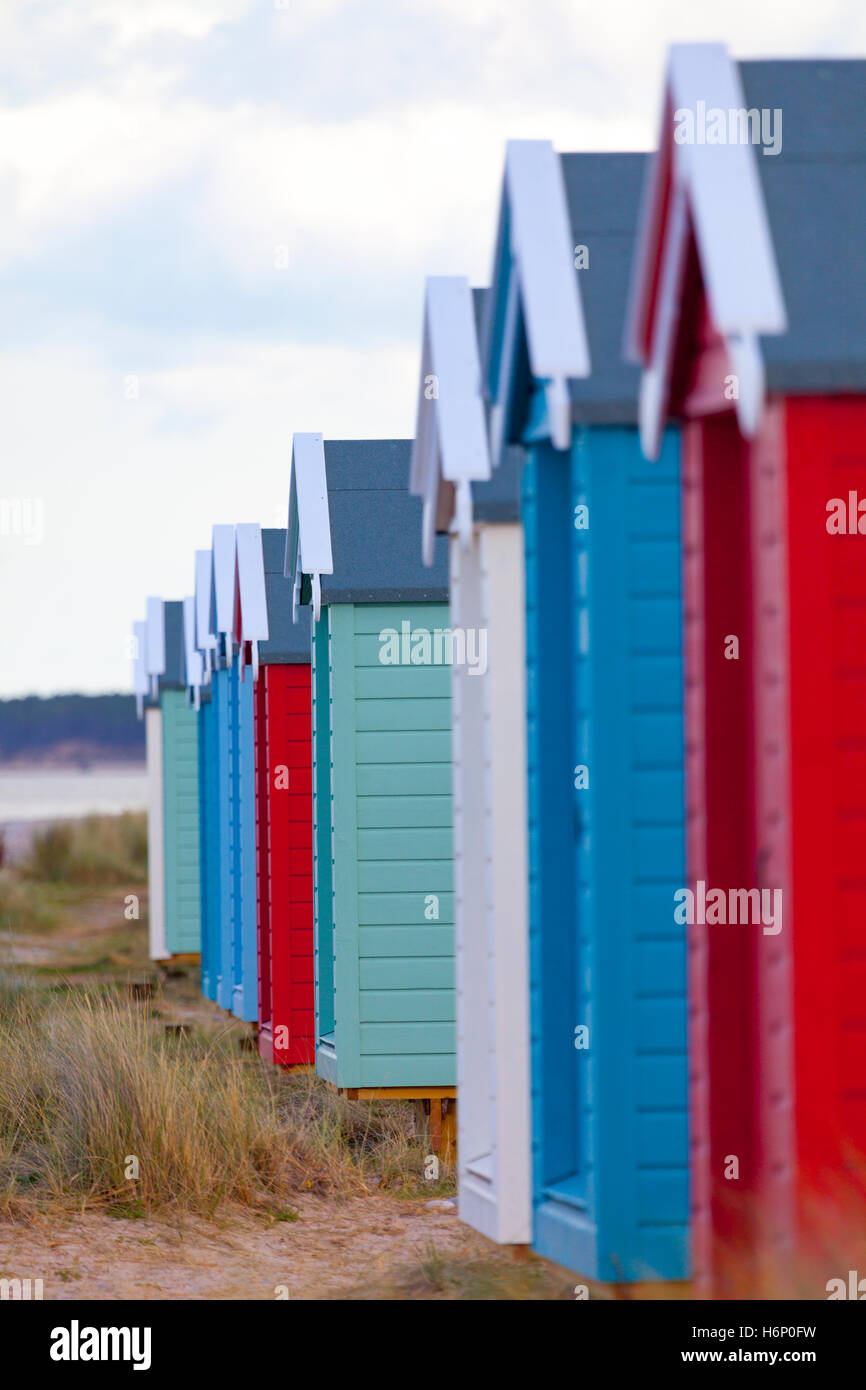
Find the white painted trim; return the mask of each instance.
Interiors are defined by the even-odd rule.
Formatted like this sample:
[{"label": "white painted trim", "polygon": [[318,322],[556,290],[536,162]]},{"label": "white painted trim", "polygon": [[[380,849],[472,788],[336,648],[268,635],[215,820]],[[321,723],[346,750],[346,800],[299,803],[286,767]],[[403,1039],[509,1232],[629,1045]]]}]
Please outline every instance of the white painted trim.
[{"label": "white painted trim", "polygon": [[[487,1063],[489,998],[488,979],[487,901],[485,874],[484,733],[486,677],[469,677],[466,667],[451,666],[455,948],[457,1043],[459,1206],[461,1219],[477,1226],[464,1202],[464,1171],[467,1163],[491,1152],[493,1145]],[[465,551],[453,537],[450,541],[450,627],[479,630],[484,620],[481,587],[480,539],[476,534]]]},{"label": "white painted trim", "polygon": [[159,687],[159,676],[165,673],[166,659],[164,602],[162,598],[151,596],[146,599],[146,614],[147,636],[145,667],[150,683],[150,693],[152,698],[157,698]]},{"label": "white painted trim", "polygon": [[165,887],[162,712],[159,706],[145,710],[146,757],[148,805],[148,937],[150,958],[154,960],[167,959],[169,955],[166,947],[165,928]]},{"label": "white painted trim", "polygon": [[[753,146],[730,141],[722,144],[674,143],[678,179],[687,188],[704,282],[714,322],[722,334],[780,334],[787,330],[787,321],[768,218],[756,164],[758,156]],[[746,109],[739,69],[723,44],[672,44],[669,51],[669,85],[674,123],[678,109],[695,112],[699,103],[725,111]]]},{"label": "white painted trim", "polygon": [[722,44],[675,44],[670,46],[667,81],[659,143],[662,150],[671,149],[672,194],[667,224],[659,230],[662,240],[654,254],[652,244],[660,211],[665,161],[656,154],[651,180],[646,189],[635,251],[635,274],[631,288],[627,348],[631,358],[642,361],[640,317],[657,256],[662,256],[661,279],[654,320],[649,326],[651,344],[640,387],[639,417],[642,445],[647,458],[657,457],[668,406],[668,390],[682,290],[683,260],[690,216],[711,318],[726,341],[733,370],[740,380],[736,409],[741,430],[748,438],[756,432],[762,415],[765,391],[765,374],[758,336],[786,333],[787,320],[772,236],[757,167],[758,155],[752,145],[729,141],[717,144],[676,141],[677,113],[690,111],[700,125],[699,110],[725,112],[746,110],[739,69]]},{"label": "white painted trim", "polygon": [[333,567],[324,443],[322,434],[297,434],[293,436],[291,475],[296,491],[298,518],[299,545],[302,571],[306,574],[332,574]]},{"label": "white painted trim", "polygon": [[456,535],[451,538],[451,627],[482,629],[487,633],[487,671],[473,676],[466,667],[452,667],[456,959],[458,1036],[458,1132],[459,1208],[461,1219],[499,1243],[528,1243],[531,1238],[531,1213],[527,879],[524,588],[522,532],[518,523],[478,527],[466,549]]},{"label": "white painted trim", "polygon": [[195,641],[195,613],[196,601],[194,596],[186,596],[183,600],[183,630],[185,673],[185,685],[196,692],[196,700],[203,681],[203,659]]},{"label": "white painted trim", "polygon": [[638,405],[639,425],[642,448],[647,459],[656,460],[659,455],[667,408],[675,335],[679,320],[680,303],[688,242],[688,212],[686,191],[677,185],[673,190],[667,233],[662,249],[663,260],[658,292],[658,306],[655,320],[651,360],[641,379]]},{"label": "white painted trim", "polygon": [[766,382],[763,358],[757,338],[751,334],[740,336],[731,334],[725,339],[732,372],[736,375],[738,393],[735,399],[735,407],[740,429],[745,438],[753,438],[757,432],[763,416]]},{"label": "white painted trim", "polygon": [[[419,384],[416,438],[413,450],[409,490],[416,495],[424,495],[423,479],[430,468],[435,468],[446,481],[488,480],[491,470],[487,445],[485,416],[481,388],[481,371],[471,287],[466,277],[428,277],[426,284],[422,372]],[[435,396],[427,397],[429,377],[435,377]]]},{"label": "white painted trim", "polygon": [[213,558],[211,549],[196,549],[195,554],[195,644],[204,655],[205,661],[205,680],[209,672],[212,654],[217,647],[217,639],[210,626],[213,576]]},{"label": "white painted trim", "polygon": [[215,524],[212,530],[212,546],[217,638],[223,636],[226,664],[232,665],[232,640],[234,629],[235,583],[235,526],[230,524]]},{"label": "white painted trim", "polygon": [[241,523],[236,526],[236,545],[238,585],[240,597],[240,614],[241,630],[237,636],[242,643],[268,640],[269,635],[265,577],[261,527],[259,523]]},{"label": "white painted trim", "polygon": [[146,653],[148,637],[148,626],[146,621],[136,621],[133,625],[133,691],[137,698],[138,716],[142,717],[141,701],[148,695],[150,684],[146,667]]},{"label": "white painted trim", "polygon": [[536,379],[566,382],[571,378],[584,378],[591,373],[589,347],[574,262],[570,217],[560,158],[548,140],[512,140],[507,143],[505,179],[511,214],[511,247],[519,272],[531,370]]},{"label": "white painted trim", "polygon": [[525,590],[522,529],[519,524],[485,526],[481,532],[483,593],[488,640],[488,671],[485,677],[470,677],[487,684],[488,715],[485,725],[485,815],[490,963],[494,1007],[491,1025],[490,1061],[497,1202],[497,1239],[503,1243],[526,1243],[531,1237],[529,970],[525,667]]}]

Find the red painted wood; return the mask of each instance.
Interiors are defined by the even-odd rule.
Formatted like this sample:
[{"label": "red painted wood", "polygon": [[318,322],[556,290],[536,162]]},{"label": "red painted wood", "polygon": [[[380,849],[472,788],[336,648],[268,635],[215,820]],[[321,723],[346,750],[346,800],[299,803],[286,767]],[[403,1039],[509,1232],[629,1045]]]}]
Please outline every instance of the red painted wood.
[{"label": "red painted wood", "polygon": [[794,1121],[800,1222],[807,1225],[815,1194],[830,1195],[841,1209],[854,1211],[862,1200],[862,1166],[866,1160],[866,534],[831,535],[826,531],[827,502],[853,491],[866,498],[866,401],[862,398],[797,398],[786,403],[787,486],[785,494],[789,545],[791,806],[790,839],[793,909],[788,922],[793,939],[794,1062],[796,1089]]},{"label": "red painted wood", "polygon": [[[748,450],[740,438],[732,412],[686,425],[683,436],[684,514],[685,671],[687,859],[690,887],[702,879],[709,889],[755,887],[755,868],[752,771],[750,550]],[[752,1240],[756,1185],[756,1120],[755,1035],[757,947],[756,929],[695,923],[689,930],[690,1048],[690,1101],[692,1132],[693,1268],[697,1285],[702,1294],[735,1294]],[[739,639],[739,659],[725,658],[726,641],[734,635]],[[733,1158],[740,1164],[737,1180],[724,1176]]]},{"label": "red painted wood", "polygon": [[266,1035],[263,1040],[272,1061],[272,1043],[270,1035],[271,993],[271,929],[268,861],[269,847],[269,799],[267,794],[268,776],[266,697],[266,684],[262,674],[255,686],[254,699],[256,861],[258,984],[258,1014],[260,1034],[260,1048],[262,1029]]},{"label": "red painted wood", "polygon": [[306,664],[276,665],[263,666],[257,689],[262,715],[257,726],[257,751],[261,746],[262,774],[256,792],[267,804],[267,854],[260,862],[260,873],[267,875],[267,904],[268,908],[267,931],[260,931],[263,950],[267,945],[269,999],[262,1002],[261,1017],[267,1006],[268,1018],[260,1027],[260,1052],[281,1065],[311,1064],[314,1060],[313,971],[313,889],[310,666]]}]

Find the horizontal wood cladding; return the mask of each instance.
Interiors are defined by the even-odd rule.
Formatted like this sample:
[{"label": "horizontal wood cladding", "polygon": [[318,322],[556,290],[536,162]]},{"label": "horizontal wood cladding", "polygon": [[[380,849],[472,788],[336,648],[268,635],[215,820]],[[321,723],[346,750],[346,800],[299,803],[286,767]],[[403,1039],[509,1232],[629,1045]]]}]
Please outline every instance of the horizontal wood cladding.
[{"label": "horizontal wood cladding", "polygon": [[165,827],[165,948],[172,954],[201,951],[201,903],[198,746],[198,715],[187,705],[184,691],[162,692],[164,821]]},{"label": "horizontal wood cladding", "polygon": [[[395,605],[332,605],[319,629],[328,624],[328,695],[325,701],[324,649],[317,645],[316,722],[330,718],[330,877],[332,882],[334,1010],[339,1085],[446,1085],[454,1083],[453,877],[452,856],[450,666],[381,661],[382,635],[408,621],[413,632],[448,628],[447,605]],[[326,950],[327,924],[317,910],[319,952]],[[320,733],[316,741],[318,804],[320,767],[324,749]],[[320,959],[316,978],[327,981],[328,965]],[[324,852],[324,837],[317,832],[317,861]],[[325,807],[316,805],[316,824],[322,822]],[[317,870],[319,889],[329,876]]]},{"label": "horizontal wood cladding", "polygon": [[263,724],[257,731],[257,754],[261,761],[261,784],[267,807],[266,852],[259,870],[267,875],[270,1001],[274,1061],[285,1066],[313,1063],[315,1042],[314,1009],[314,957],[311,678],[309,664],[264,665],[260,677]]}]

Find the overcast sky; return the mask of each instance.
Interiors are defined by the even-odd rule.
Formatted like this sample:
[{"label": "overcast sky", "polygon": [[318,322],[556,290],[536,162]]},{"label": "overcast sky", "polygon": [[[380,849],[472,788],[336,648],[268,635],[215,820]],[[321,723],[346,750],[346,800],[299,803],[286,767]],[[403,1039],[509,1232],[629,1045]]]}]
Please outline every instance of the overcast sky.
[{"label": "overcast sky", "polygon": [[467,274],[478,285],[488,280],[505,140],[514,137],[547,137],[560,149],[650,149],[654,139],[667,41],[722,38],[739,57],[866,54],[866,7],[861,0],[827,0],[807,8],[782,0],[688,0],[138,0],[0,0],[0,695],[130,688],[126,637],[149,592],[177,598],[192,590],[194,548],[208,544],[214,521],[285,523],[290,442],[294,430],[322,430],[327,437],[409,436],[413,426],[423,281],[427,273]]}]

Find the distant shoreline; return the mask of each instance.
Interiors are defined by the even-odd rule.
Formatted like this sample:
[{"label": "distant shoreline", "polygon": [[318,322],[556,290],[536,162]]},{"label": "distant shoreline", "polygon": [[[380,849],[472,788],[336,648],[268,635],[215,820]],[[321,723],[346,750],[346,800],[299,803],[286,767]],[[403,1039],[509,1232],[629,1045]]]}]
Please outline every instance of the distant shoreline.
[{"label": "distant shoreline", "polygon": [[103,772],[145,770],[147,761],[138,754],[127,757],[116,751],[103,755],[68,751],[60,749],[47,749],[39,755],[20,754],[10,758],[0,757],[0,772],[28,773],[65,771],[83,772],[96,771]]}]

